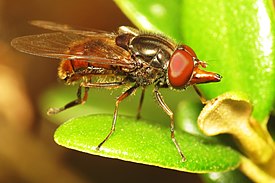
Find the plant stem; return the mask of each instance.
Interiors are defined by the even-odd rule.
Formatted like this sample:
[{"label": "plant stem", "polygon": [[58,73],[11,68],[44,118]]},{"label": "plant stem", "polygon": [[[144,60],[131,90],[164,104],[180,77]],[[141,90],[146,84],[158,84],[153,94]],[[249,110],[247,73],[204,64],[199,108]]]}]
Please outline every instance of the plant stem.
[{"label": "plant stem", "polygon": [[248,159],[242,156],[240,165],[239,167],[240,171],[241,171],[254,182],[264,182],[268,183],[272,182],[275,183],[275,178],[272,177],[265,172],[256,165],[251,161]]}]

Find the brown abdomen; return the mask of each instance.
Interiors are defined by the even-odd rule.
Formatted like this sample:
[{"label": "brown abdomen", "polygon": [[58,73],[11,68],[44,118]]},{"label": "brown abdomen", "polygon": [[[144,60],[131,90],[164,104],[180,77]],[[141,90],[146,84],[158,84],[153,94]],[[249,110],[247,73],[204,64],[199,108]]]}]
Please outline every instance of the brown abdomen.
[{"label": "brown abdomen", "polygon": [[[75,56],[91,56],[91,62],[87,62],[89,61],[84,59],[62,60],[58,70],[58,75],[60,79],[65,80],[66,83],[69,84],[72,82],[78,81],[84,77],[92,77],[92,75],[111,75],[116,73],[116,69],[120,70],[120,67],[114,66],[112,61],[104,59],[107,54],[111,58],[115,58],[118,56],[113,54],[113,49],[117,49],[121,51],[122,48],[110,46],[110,39],[107,45],[106,39],[98,39],[93,41],[88,39],[84,41],[76,42],[71,45],[67,54]],[[124,55],[129,52],[123,51]],[[115,44],[113,39],[111,44]]]}]

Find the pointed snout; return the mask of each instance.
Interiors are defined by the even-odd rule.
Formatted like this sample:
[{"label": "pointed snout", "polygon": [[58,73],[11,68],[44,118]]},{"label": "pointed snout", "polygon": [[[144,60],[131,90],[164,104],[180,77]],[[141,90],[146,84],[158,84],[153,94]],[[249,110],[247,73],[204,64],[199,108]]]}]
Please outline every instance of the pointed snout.
[{"label": "pointed snout", "polygon": [[195,68],[191,79],[190,82],[191,85],[194,84],[206,83],[213,82],[219,82],[221,80],[222,76],[216,73],[212,72],[205,71],[198,68]]}]

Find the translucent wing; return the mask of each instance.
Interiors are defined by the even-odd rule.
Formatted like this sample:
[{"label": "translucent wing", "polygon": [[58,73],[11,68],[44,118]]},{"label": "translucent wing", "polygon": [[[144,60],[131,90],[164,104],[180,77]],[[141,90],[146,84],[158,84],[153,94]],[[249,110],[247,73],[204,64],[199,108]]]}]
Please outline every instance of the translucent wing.
[{"label": "translucent wing", "polygon": [[85,29],[81,28],[82,29],[72,27],[72,26],[65,24],[59,24],[54,22],[48,21],[38,20],[34,20],[30,22],[33,25],[42,28],[54,31],[63,32],[69,32],[77,34],[81,34],[87,36],[101,33],[109,34],[108,32],[100,30]]},{"label": "translucent wing", "polygon": [[96,32],[84,31],[88,34],[77,34],[77,30],[67,29],[71,31],[49,33],[37,35],[32,35],[16,38],[12,40],[11,45],[18,50],[26,53],[46,57],[62,59],[81,60],[89,62],[96,63],[114,65],[130,68],[134,67],[133,61],[129,52],[120,47],[115,44],[116,33]]}]

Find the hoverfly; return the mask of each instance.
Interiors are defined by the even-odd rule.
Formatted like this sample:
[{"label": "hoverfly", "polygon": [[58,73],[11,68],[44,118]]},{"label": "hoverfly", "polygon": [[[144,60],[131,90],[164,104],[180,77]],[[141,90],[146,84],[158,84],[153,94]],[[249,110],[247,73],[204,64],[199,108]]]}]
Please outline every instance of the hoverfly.
[{"label": "hoverfly", "polygon": [[[124,86],[130,86],[126,91],[119,96],[116,100],[112,124],[111,129],[106,137],[97,147],[98,150],[108,140],[115,130],[118,109],[120,102],[135,92],[138,88],[142,89],[141,97],[136,118],[140,118],[141,108],[145,92],[145,88],[150,85],[154,85],[154,90],[153,92],[157,102],[170,118],[171,137],[173,142],[183,161],[185,161],[185,157],[180,148],[175,138],[174,131],[174,120],[173,113],[165,103],[158,88],[167,88],[179,90],[183,90],[188,86],[193,85],[203,102],[205,101],[195,84],[213,82],[217,82],[221,80],[221,76],[215,73],[206,71],[199,69],[207,66],[205,62],[198,59],[194,51],[188,45],[179,45],[164,35],[140,31],[132,27],[122,26],[115,32],[108,32],[96,30],[85,31],[75,29],[67,25],[62,25],[46,21],[32,21],[33,25],[58,32],[25,36],[13,39],[11,43],[13,47],[22,52],[39,56],[60,59],[62,60],[58,69],[58,77],[68,85],[78,84],[77,98],[60,108],[50,108],[47,114],[55,114],[72,107],[86,102],[89,88],[114,88]],[[84,94],[81,93],[84,89]]]}]

